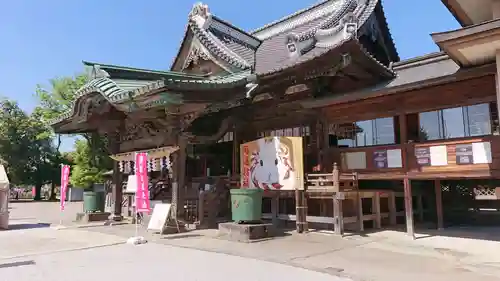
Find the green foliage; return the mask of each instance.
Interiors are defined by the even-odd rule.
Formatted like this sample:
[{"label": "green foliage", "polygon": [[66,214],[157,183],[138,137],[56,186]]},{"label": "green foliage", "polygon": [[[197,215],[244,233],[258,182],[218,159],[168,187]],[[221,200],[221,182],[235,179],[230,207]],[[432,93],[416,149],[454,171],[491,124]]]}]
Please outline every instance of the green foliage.
[{"label": "green foliage", "polygon": [[75,95],[78,89],[84,86],[88,79],[86,75],[79,75],[75,77],[60,77],[49,80],[49,89],[45,89],[42,85],[37,85],[36,92],[36,96],[39,101],[39,106],[37,109],[45,120],[51,120],[70,110],[71,110],[72,104],[76,97]]},{"label": "green foliage", "polygon": [[96,165],[96,157],[93,157],[93,153],[90,145],[88,145],[88,140],[77,140],[75,143],[76,150],[72,153],[72,157],[75,164],[72,171],[70,179],[71,184],[76,187],[80,187],[87,188],[91,187],[93,183],[103,182],[103,173],[105,172]]},{"label": "green foliage", "polygon": [[[89,187],[96,182],[102,182],[103,173],[112,168],[112,161],[109,157],[104,140],[98,134],[92,133],[87,133],[80,135],[84,138],[75,142],[75,151],[66,155],[73,161],[74,165],[72,169],[70,180],[71,184],[77,187]],[[42,119],[46,121],[51,120],[72,109],[72,105],[75,99],[77,90],[84,86],[88,79],[86,75],[79,75],[75,77],[61,77],[50,80],[50,88],[46,89],[38,84],[36,91],[36,95],[39,100],[39,106],[36,110]],[[58,136],[58,148],[60,144],[60,136]]]},{"label": "green foliage", "polygon": [[49,128],[42,122],[39,115],[35,112],[30,115],[23,111],[15,101],[5,99],[0,101],[0,157],[12,183],[40,186],[46,183],[52,182],[60,180],[59,173],[60,165],[64,160],[57,152],[53,143]]}]

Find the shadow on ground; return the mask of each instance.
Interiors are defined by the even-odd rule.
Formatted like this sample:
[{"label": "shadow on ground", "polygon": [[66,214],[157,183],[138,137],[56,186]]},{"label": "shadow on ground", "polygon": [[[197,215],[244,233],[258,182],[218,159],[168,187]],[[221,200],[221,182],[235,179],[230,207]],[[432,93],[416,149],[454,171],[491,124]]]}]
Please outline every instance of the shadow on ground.
[{"label": "shadow on ground", "polygon": [[50,227],[50,224],[46,223],[22,223],[18,224],[13,224],[9,225],[9,229],[6,231],[19,230],[33,229],[40,228],[45,228]]},{"label": "shadow on ground", "polygon": [[188,238],[203,237],[204,235],[193,233],[186,233],[182,234],[174,234],[162,237],[161,239],[171,240],[180,239]]},{"label": "shadow on ground", "polygon": [[32,265],[33,265],[37,264],[32,260],[27,260],[29,261],[24,261],[16,262],[6,263],[0,264],[0,269],[6,268],[17,267]]}]

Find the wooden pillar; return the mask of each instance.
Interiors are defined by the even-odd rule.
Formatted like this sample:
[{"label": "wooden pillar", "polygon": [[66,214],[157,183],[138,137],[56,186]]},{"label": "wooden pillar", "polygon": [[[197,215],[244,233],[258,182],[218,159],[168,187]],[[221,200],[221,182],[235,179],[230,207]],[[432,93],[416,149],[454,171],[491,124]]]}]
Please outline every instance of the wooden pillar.
[{"label": "wooden pillar", "polygon": [[178,169],[178,177],[177,181],[178,185],[178,206],[177,204],[178,217],[182,217],[184,214],[184,209],[185,199],[184,201],[186,190],[186,168],[187,150],[186,152],[187,146],[187,139],[183,138],[180,138],[178,155],[177,160],[176,168]]},{"label": "wooden pillar", "polygon": [[418,194],[417,197],[417,206],[418,218],[420,222],[424,222],[424,211],[423,196],[422,194]]},{"label": "wooden pillar", "polygon": [[272,224],[276,227],[278,226],[279,222],[279,191],[277,192],[273,192],[273,196],[271,198],[271,206],[272,220]]},{"label": "wooden pillar", "polygon": [[[496,97],[497,109],[497,113],[499,118],[500,119],[500,54],[500,50],[497,50],[496,55],[496,66],[497,72],[495,76],[496,78]],[[495,125],[500,126],[500,124]],[[499,121],[499,123],[500,123],[500,120]],[[494,128],[497,129],[499,128]]]},{"label": "wooden pillar", "polygon": [[298,233],[302,233],[306,231],[308,231],[307,220],[307,203],[306,194],[305,190],[300,190],[296,189],[295,192],[296,217],[296,230]]},{"label": "wooden pillar", "polygon": [[305,188],[301,193],[302,195],[302,212],[301,210],[303,221],[303,232],[309,232],[307,219],[308,211],[308,202],[307,197],[308,195]]},{"label": "wooden pillar", "polygon": [[[113,164],[112,187],[112,205],[113,203],[112,213],[110,219],[114,221],[120,221],[123,219],[122,212],[123,190],[123,182],[122,171],[120,171],[120,166],[118,161],[114,161]],[[108,152],[111,154],[115,154],[119,153],[120,145],[120,132],[121,126],[119,126],[117,131],[107,131],[108,147]]]},{"label": "wooden pillar", "polygon": [[407,230],[407,234],[410,236],[414,239],[415,239],[414,226],[413,211],[412,194],[411,181],[407,178],[409,177],[405,177],[404,182],[404,190],[405,208],[406,224]]},{"label": "wooden pillar", "polygon": [[240,150],[239,151],[240,144],[240,133],[236,130],[236,126],[233,132],[233,143],[232,172],[232,176],[238,175],[240,171],[239,172],[240,166],[240,159],[239,161],[240,155],[239,156]]},{"label": "wooden pillar", "polygon": [[380,194],[379,192],[375,192],[375,194],[373,198],[372,199],[372,205],[373,207],[372,212],[375,216],[375,228],[378,229],[382,228],[381,212],[380,203]]},{"label": "wooden pillar", "polygon": [[362,198],[362,192],[358,191],[356,191],[357,196],[356,201],[357,212],[358,228],[359,232],[363,232],[364,230],[364,222],[363,217],[364,217],[363,213]]},{"label": "wooden pillar", "polygon": [[437,222],[437,226],[438,230],[440,230],[444,229],[443,211],[442,198],[442,194],[441,181],[439,180],[435,180],[434,183],[435,188],[436,208]]},{"label": "wooden pillar", "polygon": [[338,168],[337,163],[334,163],[332,174],[333,180],[333,189],[334,193],[333,198],[333,203],[334,225],[334,231],[336,235],[344,235],[343,228],[343,224],[342,203],[343,195],[340,191],[340,172]]},{"label": "wooden pillar", "polygon": [[389,214],[390,224],[391,226],[395,226],[397,223],[397,214],[396,205],[395,194],[392,190],[389,194]]},{"label": "wooden pillar", "polygon": [[113,165],[113,174],[112,179],[113,183],[112,187],[113,213],[110,218],[114,221],[119,221],[123,220],[122,213],[123,187],[122,186],[123,181],[122,178],[122,173],[119,168],[119,162],[114,160]]},{"label": "wooden pillar", "polygon": [[301,191],[297,189],[295,191],[295,196],[296,216],[296,229],[297,233],[302,233],[303,231],[302,209],[302,198]]}]

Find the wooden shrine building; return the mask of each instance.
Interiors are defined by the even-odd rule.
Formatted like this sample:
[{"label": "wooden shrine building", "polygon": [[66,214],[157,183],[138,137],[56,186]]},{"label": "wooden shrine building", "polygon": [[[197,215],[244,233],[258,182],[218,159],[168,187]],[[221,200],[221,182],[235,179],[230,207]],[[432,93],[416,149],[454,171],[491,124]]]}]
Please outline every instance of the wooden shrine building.
[{"label": "wooden shrine building", "polygon": [[[78,93],[72,110],[51,123],[57,133],[95,132],[107,138],[109,151],[116,161],[113,175],[114,219],[120,219],[124,175],[133,170],[133,156],[135,151],[148,151],[154,197],[174,202],[177,217],[200,222],[206,215],[212,219],[228,214],[228,190],[237,186],[239,171],[239,144],[265,136],[303,136],[306,190],[297,198],[285,192],[272,196],[271,208],[265,203],[265,215],[275,220],[298,221],[319,227],[330,227],[335,222],[331,199],[335,192],[343,192],[344,203],[340,208],[345,226],[361,229],[406,222],[408,233],[413,234],[414,221],[431,222],[440,229],[447,224],[476,222],[487,223],[498,222],[500,162],[498,62],[500,46],[496,38],[500,33],[500,5],[494,0],[491,7],[474,5],[472,0],[443,0],[462,25],[461,29],[431,35],[441,52],[400,61],[388,27],[380,0],[326,0],[250,32],[238,28],[212,14],[206,5],[196,4],[189,14],[185,34],[169,71],[159,71],[88,62],[83,62],[89,70],[90,80]],[[338,180],[334,190],[323,182]],[[338,166],[338,176],[331,177],[334,163]],[[295,209],[300,203],[305,211],[300,214]]]}]

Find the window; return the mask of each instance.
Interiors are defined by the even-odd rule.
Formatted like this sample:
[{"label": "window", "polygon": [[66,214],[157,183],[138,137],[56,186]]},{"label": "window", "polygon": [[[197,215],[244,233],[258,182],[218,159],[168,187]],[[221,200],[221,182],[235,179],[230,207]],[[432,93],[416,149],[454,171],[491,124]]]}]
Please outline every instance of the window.
[{"label": "window", "polygon": [[419,113],[420,125],[420,140],[434,140],[486,135],[491,134],[491,121],[489,104],[479,104],[477,105],[467,106],[428,112]]},{"label": "window", "polygon": [[345,130],[336,133],[338,139],[337,144],[340,147],[359,147],[377,145],[395,144],[394,121],[393,117],[388,118],[380,118],[372,120],[359,121],[351,124],[348,126],[342,125],[341,127]]}]

